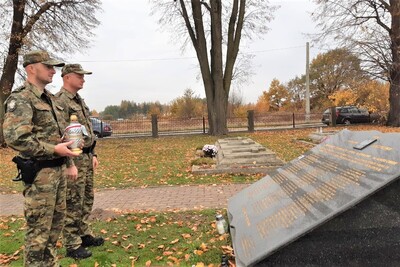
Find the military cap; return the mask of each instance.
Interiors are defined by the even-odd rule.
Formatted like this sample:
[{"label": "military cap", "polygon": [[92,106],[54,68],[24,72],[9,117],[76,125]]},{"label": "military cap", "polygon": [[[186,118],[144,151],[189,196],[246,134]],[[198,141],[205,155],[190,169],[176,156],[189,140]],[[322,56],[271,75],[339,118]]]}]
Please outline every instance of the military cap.
[{"label": "military cap", "polygon": [[85,74],[92,74],[92,72],[84,70],[80,64],[66,64],[62,69],[61,77],[62,77],[70,73]]},{"label": "military cap", "polygon": [[23,56],[23,67],[25,67],[31,64],[37,63],[41,63],[47,65],[61,67],[65,65],[66,64],[62,62],[55,59],[51,58],[47,52],[43,50],[37,50],[29,52]]}]

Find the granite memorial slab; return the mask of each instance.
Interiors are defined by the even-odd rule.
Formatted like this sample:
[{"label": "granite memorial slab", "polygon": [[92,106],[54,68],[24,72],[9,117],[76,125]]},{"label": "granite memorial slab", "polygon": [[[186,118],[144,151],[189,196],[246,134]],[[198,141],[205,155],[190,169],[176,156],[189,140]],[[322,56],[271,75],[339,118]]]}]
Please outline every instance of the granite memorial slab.
[{"label": "granite memorial slab", "polygon": [[[363,131],[359,132],[344,130],[337,134],[329,137],[324,142],[240,192],[228,201],[228,217],[237,266],[271,266],[280,265],[328,265],[333,266],[354,263],[361,265],[363,261],[374,264],[372,259],[368,261],[372,254],[381,254],[390,247],[400,249],[400,207],[399,187],[400,167],[400,133],[383,133],[376,131]],[[400,263],[400,255],[398,251],[387,258]],[[348,259],[348,253],[355,253],[363,259]],[[376,240],[369,240],[372,236]]]}]

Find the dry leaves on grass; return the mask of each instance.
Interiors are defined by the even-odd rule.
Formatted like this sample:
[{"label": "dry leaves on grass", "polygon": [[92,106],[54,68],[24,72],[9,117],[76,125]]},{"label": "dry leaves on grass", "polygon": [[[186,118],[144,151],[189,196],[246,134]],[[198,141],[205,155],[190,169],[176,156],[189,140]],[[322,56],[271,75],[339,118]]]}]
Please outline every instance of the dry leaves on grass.
[{"label": "dry leaves on grass", "polygon": [[13,261],[15,261],[19,259],[20,257],[20,253],[22,250],[23,249],[19,249],[16,251],[11,255],[4,254],[0,254],[0,265],[2,266],[6,266]]}]

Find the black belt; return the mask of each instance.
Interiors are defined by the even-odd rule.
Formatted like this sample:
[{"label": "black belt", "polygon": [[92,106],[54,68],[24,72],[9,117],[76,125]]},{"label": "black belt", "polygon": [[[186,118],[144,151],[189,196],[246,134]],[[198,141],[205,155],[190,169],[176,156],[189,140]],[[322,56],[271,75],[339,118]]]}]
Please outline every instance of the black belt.
[{"label": "black belt", "polygon": [[84,147],[82,150],[83,153],[88,154],[91,152],[91,147]]},{"label": "black belt", "polygon": [[59,158],[51,160],[37,160],[36,163],[38,167],[42,169],[42,168],[46,168],[57,167],[61,166],[66,163],[66,158],[64,157],[60,157],[62,158]]}]

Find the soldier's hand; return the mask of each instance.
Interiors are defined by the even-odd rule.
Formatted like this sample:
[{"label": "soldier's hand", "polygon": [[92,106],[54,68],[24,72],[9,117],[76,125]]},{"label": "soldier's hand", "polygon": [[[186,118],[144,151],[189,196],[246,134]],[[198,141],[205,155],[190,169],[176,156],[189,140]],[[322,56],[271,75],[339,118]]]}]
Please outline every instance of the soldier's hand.
[{"label": "soldier's hand", "polygon": [[93,156],[93,160],[92,163],[94,171],[98,166],[99,164],[98,158],[97,160],[97,156]]},{"label": "soldier's hand", "polygon": [[76,166],[71,166],[66,169],[66,174],[67,178],[72,180],[76,180],[78,176],[78,170]]},{"label": "soldier's hand", "polygon": [[77,153],[72,152],[68,147],[68,146],[73,144],[74,142],[74,140],[71,140],[71,141],[63,143],[60,143],[56,145],[54,149],[56,154],[60,156],[76,157],[80,155]]}]

